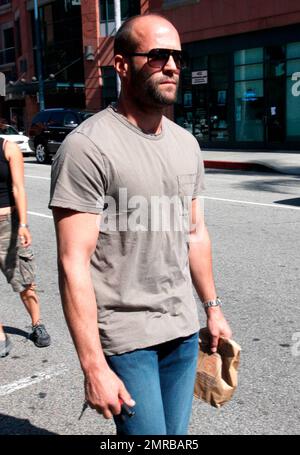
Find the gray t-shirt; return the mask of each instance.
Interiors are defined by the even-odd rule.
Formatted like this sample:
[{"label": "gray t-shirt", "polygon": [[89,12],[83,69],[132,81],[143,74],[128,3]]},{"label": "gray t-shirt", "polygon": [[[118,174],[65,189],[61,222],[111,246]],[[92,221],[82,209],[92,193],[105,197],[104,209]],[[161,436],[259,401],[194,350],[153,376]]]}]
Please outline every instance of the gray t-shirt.
[{"label": "gray t-shirt", "polygon": [[159,135],[146,134],[130,123],[122,116],[109,107],[88,119],[67,136],[56,155],[52,167],[51,195],[49,207],[61,207],[89,213],[102,213],[97,246],[91,261],[91,272],[98,308],[98,322],[102,347],[106,355],[113,355],[151,346],[193,334],[199,330],[196,302],[193,296],[188,257],[187,225],[189,216],[186,201],[200,195],[204,187],[204,168],[198,143],[192,135],[165,117],[162,122],[162,131]]}]

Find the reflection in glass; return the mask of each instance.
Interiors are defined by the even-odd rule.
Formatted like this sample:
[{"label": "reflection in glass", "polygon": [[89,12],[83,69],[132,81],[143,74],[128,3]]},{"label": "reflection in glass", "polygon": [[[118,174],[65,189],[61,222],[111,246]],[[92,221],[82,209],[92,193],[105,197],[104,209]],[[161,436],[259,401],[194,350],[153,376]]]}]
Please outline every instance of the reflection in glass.
[{"label": "reflection in glass", "polygon": [[210,136],[212,141],[227,141],[229,137],[228,130],[228,85],[229,63],[229,58],[228,54],[210,56],[209,63],[211,86],[209,104],[209,114]]},{"label": "reflection in glass", "polygon": [[234,55],[234,64],[237,65],[241,65],[257,63],[263,62],[263,48],[251,48],[253,49],[248,49],[235,52]]},{"label": "reflection in glass", "polygon": [[235,80],[246,80],[259,79],[263,78],[263,64],[255,64],[251,65],[239,66],[235,67]]},{"label": "reflection in glass", "polygon": [[236,137],[236,141],[263,141],[264,135],[264,125],[263,121],[264,109],[263,86],[263,81],[261,80],[254,81],[236,82],[235,85],[235,115]]},{"label": "reflection in glass", "polygon": [[289,59],[300,58],[300,42],[296,42],[292,43],[288,43],[287,45],[286,54],[286,58]]}]

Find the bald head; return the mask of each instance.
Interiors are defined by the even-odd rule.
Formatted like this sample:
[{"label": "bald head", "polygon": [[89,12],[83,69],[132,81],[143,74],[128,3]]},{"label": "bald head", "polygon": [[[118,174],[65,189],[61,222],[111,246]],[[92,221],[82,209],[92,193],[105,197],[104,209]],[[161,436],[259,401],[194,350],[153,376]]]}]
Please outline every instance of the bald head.
[{"label": "bald head", "polygon": [[179,42],[179,36],[177,31],[173,24],[164,17],[158,14],[151,13],[145,15],[135,16],[124,22],[116,34],[114,44],[114,54],[126,55],[126,54],[142,50],[143,44],[151,40],[157,42],[157,47],[167,47],[163,41],[167,35],[177,36]]}]

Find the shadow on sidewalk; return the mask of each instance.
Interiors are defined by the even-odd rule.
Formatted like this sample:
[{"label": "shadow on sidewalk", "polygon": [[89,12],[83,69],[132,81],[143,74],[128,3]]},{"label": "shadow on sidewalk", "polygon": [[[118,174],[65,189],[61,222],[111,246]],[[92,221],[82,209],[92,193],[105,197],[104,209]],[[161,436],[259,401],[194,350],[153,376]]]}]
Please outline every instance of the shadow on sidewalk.
[{"label": "shadow on sidewalk", "polygon": [[300,198],[293,198],[291,199],[290,199],[274,201],[275,204],[288,205],[297,206],[295,207],[300,207]]},{"label": "shadow on sidewalk", "polygon": [[54,435],[58,433],[50,432],[45,429],[37,427],[31,424],[28,419],[21,419],[0,413],[0,435]]},{"label": "shadow on sidewalk", "polygon": [[282,178],[275,175],[270,175],[268,179],[261,179],[261,176],[257,176],[257,179],[250,180],[236,183],[235,187],[257,192],[266,192],[279,193],[289,195],[294,195],[298,194],[300,187],[300,181],[299,177],[286,176],[286,178]]}]

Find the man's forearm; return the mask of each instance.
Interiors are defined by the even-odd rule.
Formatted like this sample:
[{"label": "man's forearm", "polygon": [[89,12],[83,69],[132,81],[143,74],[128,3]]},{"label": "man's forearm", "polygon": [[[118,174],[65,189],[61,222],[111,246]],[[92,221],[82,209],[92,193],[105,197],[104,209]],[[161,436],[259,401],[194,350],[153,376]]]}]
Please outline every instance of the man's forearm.
[{"label": "man's forearm", "polygon": [[200,237],[192,234],[191,233],[189,247],[189,261],[192,280],[197,293],[202,302],[208,300],[215,299],[217,295],[216,292],[213,275],[212,261],[211,244],[207,229],[205,226]]},{"label": "man's forearm", "polygon": [[101,345],[97,323],[97,306],[89,269],[85,264],[81,265],[77,263],[74,267],[74,261],[63,260],[59,265],[59,282],[61,295],[65,317],[78,354],[78,355],[84,374],[88,375],[92,372],[100,371],[107,365]]}]

